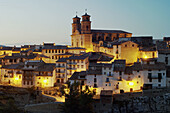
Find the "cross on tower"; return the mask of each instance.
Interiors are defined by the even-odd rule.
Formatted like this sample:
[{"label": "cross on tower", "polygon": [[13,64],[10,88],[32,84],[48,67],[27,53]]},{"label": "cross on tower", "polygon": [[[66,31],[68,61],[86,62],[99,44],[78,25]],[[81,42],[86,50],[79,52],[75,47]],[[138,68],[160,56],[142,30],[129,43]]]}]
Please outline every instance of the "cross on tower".
[{"label": "cross on tower", "polygon": [[85,13],[87,13],[87,9],[85,9]]}]

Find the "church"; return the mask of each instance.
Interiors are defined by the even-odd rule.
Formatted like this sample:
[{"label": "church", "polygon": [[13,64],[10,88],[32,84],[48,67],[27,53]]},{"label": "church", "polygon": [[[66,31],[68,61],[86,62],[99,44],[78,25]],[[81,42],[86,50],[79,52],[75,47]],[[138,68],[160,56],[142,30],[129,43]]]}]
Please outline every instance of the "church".
[{"label": "church", "polygon": [[132,36],[132,33],[126,32],[127,31],[117,30],[106,30],[98,29],[100,30],[92,29],[91,27],[90,14],[89,16],[86,12],[82,17],[82,21],[80,21],[81,19],[81,18],[80,18],[76,15],[77,16],[73,18],[72,29],[72,34],[71,36],[72,40],[71,40],[73,48],[74,47],[80,47],[85,48],[90,51],[91,50],[93,50],[93,44],[91,43],[95,43],[101,41],[112,41],[116,40],[120,38],[127,38]]},{"label": "church", "polygon": [[[71,42],[72,42],[71,46],[74,47],[78,47],[85,48],[86,50],[86,52],[101,52],[112,55],[114,59],[125,59],[127,64],[130,64],[136,62],[141,58],[157,58],[157,51],[153,45],[153,41],[152,37],[132,37],[132,33],[121,30],[110,30],[96,29],[92,29],[91,27],[90,14],[89,16],[86,12],[83,16],[82,14],[82,19],[76,15],[73,19],[72,28]],[[140,40],[145,40],[143,41],[144,43],[146,42],[149,44],[147,45],[140,44],[142,41]],[[145,46],[146,45],[147,50],[146,48],[145,50]],[[150,43],[147,42],[152,42]]]}]

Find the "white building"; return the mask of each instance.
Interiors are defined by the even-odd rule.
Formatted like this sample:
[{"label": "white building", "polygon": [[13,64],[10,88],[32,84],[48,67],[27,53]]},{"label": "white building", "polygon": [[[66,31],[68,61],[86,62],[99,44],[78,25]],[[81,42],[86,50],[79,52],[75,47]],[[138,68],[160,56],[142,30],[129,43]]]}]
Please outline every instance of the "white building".
[{"label": "white building", "polygon": [[142,91],[143,87],[146,88],[166,87],[166,68],[164,63],[156,62],[156,59],[141,59],[141,63],[134,63],[134,65],[130,66],[126,66],[126,64],[125,60],[116,60],[111,64],[96,64],[90,65],[89,70],[85,72],[83,72],[75,73],[73,75],[70,79],[71,83],[73,83],[75,81],[80,81],[80,76],[83,73],[83,81],[84,85],[88,85],[91,88],[96,91],[97,94],[100,94],[101,90],[112,90],[114,94],[115,93],[131,92],[138,91]]}]

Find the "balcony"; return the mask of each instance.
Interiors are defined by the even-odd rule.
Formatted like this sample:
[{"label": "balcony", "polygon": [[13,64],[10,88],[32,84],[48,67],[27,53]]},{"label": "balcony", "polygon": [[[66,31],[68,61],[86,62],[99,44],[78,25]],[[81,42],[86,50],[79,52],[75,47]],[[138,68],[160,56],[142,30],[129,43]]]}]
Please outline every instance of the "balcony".
[{"label": "balcony", "polygon": [[56,73],[65,73],[65,71],[56,71]]},{"label": "balcony", "polygon": [[148,79],[162,79],[162,76],[154,75],[150,76],[148,76]]},{"label": "balcony", "polygon": [[18,71],[17,70],[16,74],[22,74],[22,72]]},{"label": "balcony", "polygon": [[67,68],[67,70],[76,70],[76,68]]},{"label": "balcony", "polygon": [[56,76],[56,78],[65,78],[65,76]]},{"label": "balcony", "polygon": [[55,67],[57,68],[65,68],[65,66],[58,65],[58,66]]},{"label": "balcony", "polygon": [[107,74],[108,77],[113,77],[113,74]]},{"label": "balcony", "polygon": [[127,81],[132,81],[132,79],[133,78],[129,77],[128,76]]},{"label": "balcony", "polygon": [[108,79],[107,77],[105,82],[110,82],[109,77]]},{"label": "balcony", "polygon": [[51,74],[38,74],[35,76],[54,76]]},{"label": "balcony", "polygon": [[68,65],[76,65],[78,63],[74,62],[67,62]]},{"label": "balcony", "polygon": [[8,76],[6,75],[4,75],[4,78],[8,78]]},{"label": "balcony", "polygon": [[14,72],[12,71],[8,71],[9,74],[12,74]]},{"label": "balcony", "polygon": [[82,79],[84,79],[82,80],[86,79],[86,76],[80,76],[77,78]]}]

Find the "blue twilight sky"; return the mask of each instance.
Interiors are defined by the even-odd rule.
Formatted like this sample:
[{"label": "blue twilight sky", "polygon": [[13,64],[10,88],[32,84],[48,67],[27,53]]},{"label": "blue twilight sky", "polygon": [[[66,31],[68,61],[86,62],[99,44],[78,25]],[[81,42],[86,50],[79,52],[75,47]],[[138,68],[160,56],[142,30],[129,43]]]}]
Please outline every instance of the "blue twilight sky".
[{"label": "blue twilight sky", "polygon": [[145,35],[153,36],[156,40],[166,36],[170,36],[170,0],[0,0],[0,45],[10,45],[33,44],[41,44],[44,42],[54,42],[57,44],[70,44],[71,40],[70,36],[71,34],[71,28],[72,18],[76,15],[76,11],[78,12],[78,16],[82,16],[85,12],[85,8],[91,16],[92,24],[92,28],[103,29],[118,29],[127,31],[133,33],[133,36]]}]

